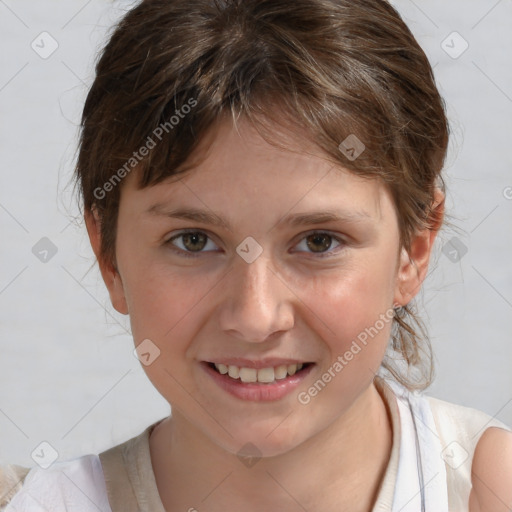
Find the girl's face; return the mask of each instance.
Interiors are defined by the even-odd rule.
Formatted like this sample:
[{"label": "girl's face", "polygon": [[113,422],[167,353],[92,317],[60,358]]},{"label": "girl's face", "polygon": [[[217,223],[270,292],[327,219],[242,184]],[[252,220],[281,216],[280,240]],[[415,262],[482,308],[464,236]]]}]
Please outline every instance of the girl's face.
[{"label": "girl's face", "polygon": [[[122,313],[129,313],[134,339],[143,367],[154,386],[172,406],[173,415],[230,452],[237,453],[244,445],[255,446],[262,455],[281,454],[303,443],[336,422],[368,390],[381,363],[389,339],[394,302],[403,304],[401,273],[408,258],[400,258],[398,222],[390,194],[376,180],[365,180],[323,159],[318,151],[314,155],[281,150],[265,142],[251,125],[242,121],[237,132],[229,121],[220,124],[206,158],[188,175],[138,191],[132,174],[123,184],[119,214],[116,248],[118,275],[109,288],[114,306]],[[234,377],[239,367],[244,380],[260,379],[272,382],[245,382],[220,373],[211,363],[227,366]],[[283,372],[296,363],[304,366],[293,376]],[[296,136],[289,143],[300,150],[306,144]]]}]

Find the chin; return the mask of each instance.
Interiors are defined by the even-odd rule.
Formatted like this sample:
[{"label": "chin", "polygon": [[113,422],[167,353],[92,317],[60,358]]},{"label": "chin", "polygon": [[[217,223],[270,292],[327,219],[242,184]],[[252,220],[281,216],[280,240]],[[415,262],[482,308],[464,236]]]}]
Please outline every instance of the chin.
[{"label": "chin", "polygon": [[279,421],[274,421],[272,427],[269,428],[268,423],[259,427],[254,428],[241,427],[237,429],[229,429],[234,437],[224,437],[223,441],[218,439],[214,440],[221,448],[241,458],[246,457],[273,457],[283,455],[293,450],[309,439],[309,437],[305,432],[295,433],[289,428],[279,427]]}]

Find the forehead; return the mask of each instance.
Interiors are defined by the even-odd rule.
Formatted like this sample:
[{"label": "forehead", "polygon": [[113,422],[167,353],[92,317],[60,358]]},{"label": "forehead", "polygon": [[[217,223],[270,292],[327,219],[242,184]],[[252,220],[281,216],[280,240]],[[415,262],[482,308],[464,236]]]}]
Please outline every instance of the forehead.
[{"label": "forehead", "polygon": [[128,176],[122,188],[122,202],[136,202],[146,209],[159,205],[182,203],[192,204],[202,208],[239,207],[249,213],[258,214],[258,203],[261,211],[271,208],[280,209],[284,212],[295,209],[330,207],[337,205],[346,209],[365,211],[378,219],[381,215],[382,201],[387,192],[378,180],[365,178],[357,175],[327,157],[300,128],[292,130],[277,128],[270,141],[267,134],[262,135],[251,123],[242,119],[235,124],[231,119],[225,118],[216,124],[203,139],[189,160],[190,170],[177,176],[171,176],[159,184],[140,189],[136,189],[136,171]]}]

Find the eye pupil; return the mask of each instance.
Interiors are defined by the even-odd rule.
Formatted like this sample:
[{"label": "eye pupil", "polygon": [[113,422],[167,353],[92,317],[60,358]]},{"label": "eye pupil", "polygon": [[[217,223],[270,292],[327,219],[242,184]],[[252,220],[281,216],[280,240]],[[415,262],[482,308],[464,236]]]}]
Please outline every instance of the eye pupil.
[{"label": "eye pupil", "polygon": [[[308,247],[315,252],[322,252],[322,250],[319,251],[315,250],[315,244],[324,242],[323,245],[324,245],[323,249],[328,249],[330,245],[330,235],[326,234],[314,234],[307,237],[308,242],[307,243]],[[313,240],[313,245],[308,241]],[[316,248],[318,247],[317,245]]]}]

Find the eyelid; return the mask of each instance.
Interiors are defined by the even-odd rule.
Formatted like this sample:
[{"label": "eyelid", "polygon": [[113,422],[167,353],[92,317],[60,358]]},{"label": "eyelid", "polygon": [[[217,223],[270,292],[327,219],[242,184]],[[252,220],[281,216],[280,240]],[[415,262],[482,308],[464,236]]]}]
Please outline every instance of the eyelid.
[{"label": "eyelid", "polygon": [[[317,259],[322,258],[334,257],[340,252],[347,243],[346,237],[334,233],[328,230],[316,229],[300,233],[297,240],[294,244],[294,247],[307,237],[316,234],[323,234],[327,235],[340,244],[339,246],[322,253],[322,252],[317,253],[304,251],[294,251],[296,252],[308,254]],[[172,241],[183,235],[199,233],[206,235],[208,239],[214,242],[215,235],[212,234],[207,230],[200,228],[186,228],[177,232],[165,240],[163,244],[170,246],[172,251],[185,257],[198,257],[204,254],[217,251],[197,251],[199,252],[186,251],[174,245]]]},{"label": "eyelid", "polygon": [[164,239],[163,246],[169,246],[172,251],[180,255],[184,255],[186,257],[197,257],[210,252],[217,252],[215,251],[200,251],[195,253],[191,251],[186,251],[176,246],[172,243],[174,239],[177,239],[181,236],[188,234],[194,234],[198,233],[206,235],[207,239],[207,243],[211,241],[218,245],[214,240],[215,236],[207,230],[203,229],[195,228],[186,228],[177,232],[173,232],[174,234],[168,238]]},{"label": "eyelid", "polygon": [[329,230],[315,229],[308,231],[300,234],[298,239],[294,246],[298,245],[300,242],[309,236],[316,234],[327,235],[339,244],[339,246],[329,250],[325,252],[321,252],[317,253],[304,251],[296,251],[294,252],[304,253],[309,255],[316,259],[333,257],[337,256],[340,251],[347,245],[348,241],[344,237]]}]

